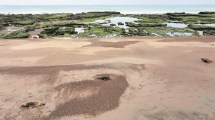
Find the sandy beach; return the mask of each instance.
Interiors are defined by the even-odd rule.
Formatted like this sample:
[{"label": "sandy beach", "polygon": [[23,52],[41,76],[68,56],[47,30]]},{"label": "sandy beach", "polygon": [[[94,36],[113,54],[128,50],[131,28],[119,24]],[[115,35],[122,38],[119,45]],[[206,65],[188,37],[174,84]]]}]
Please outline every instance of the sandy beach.
[{"label": "sandy beach", "polygon": [[[3,120],[93,120],[215,120],[215,54],[215,36],[210,37],[189,37],[167,38],[143,37],[110,38],[74,39],[16,39],[0,40],[0,119]],[[45,103],[46,105],[34,108],[22,108],[21,105],[32,101]],[[200,59],[204,57],[214,61],[209,64],[203,63]],[[98,79],[103,76],[107,76],[111,79],[106,81]]]}]

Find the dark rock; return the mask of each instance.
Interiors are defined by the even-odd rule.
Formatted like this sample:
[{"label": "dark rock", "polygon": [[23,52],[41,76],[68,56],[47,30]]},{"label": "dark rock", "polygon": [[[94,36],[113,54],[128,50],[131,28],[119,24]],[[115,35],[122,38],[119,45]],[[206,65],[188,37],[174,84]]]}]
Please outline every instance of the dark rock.
[{"label": "dark rock", "polygon": [[45,103],[37,102],[28,102],[25,104],[21,105],[21,107],[26,108],[33,108],[41,106],[45,106]]},{"label": "dark rock", "polygon": [[213,62],[213,61],[206,58],[201,58],[202,62],[203,62],[208,64]]},{"label": "dark rock", "polygon": [[98,80],[107,81],[112,79],[108,76],[102,76],[97,78]]},{"label": "dark rock", "polygon": [[124,23],[122,22],[118,22],[118,25],[124,25]]},{"label": "dark rock", "polygon": [[116,24],[110,24],[110,26],[116,26]]}]

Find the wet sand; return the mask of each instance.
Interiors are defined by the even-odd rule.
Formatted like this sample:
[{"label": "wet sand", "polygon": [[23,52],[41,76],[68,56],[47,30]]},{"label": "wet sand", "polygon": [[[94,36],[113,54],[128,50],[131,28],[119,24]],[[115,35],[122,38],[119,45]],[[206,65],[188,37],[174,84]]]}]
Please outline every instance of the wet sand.
[{"label": "wet sand", "polygon": [[[206,64],[201,61],[202,57],[215,61],[215,37],[152,38],[146,37],[130,37],[128,38],[94,39],[66,40],[61,39],[31,40],[24,39],[22,40],[0,40],[0,80],[0,119],[15,120],[13,119],[22,120],[24,119],[29,120],[41,119],[46,120],[53,120],[57,119],[62,120],[129,120],[215,120],[215,77],[214,73],[215,69],[215,63]],[[38,101],[46,103],[47,105],[29,109],[19,107],[23,104],[31,101]],[[107,76],[111,79],[106,81],[98,78],[103,76]]]}]

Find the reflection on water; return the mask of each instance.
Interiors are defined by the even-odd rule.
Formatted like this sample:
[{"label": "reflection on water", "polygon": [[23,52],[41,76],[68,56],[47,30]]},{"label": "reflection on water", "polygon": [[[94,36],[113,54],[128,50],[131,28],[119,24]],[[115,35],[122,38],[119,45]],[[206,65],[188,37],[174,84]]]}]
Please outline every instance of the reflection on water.
[{"label": "reflection on water", "polygon": [[204,34],[204,32],[202,31],[197,31],[200,36],[203,36]]},{"label": "reflection on water", "polygon": [[184,28],[188,27],[188,25],[183,23],[173,23],[169,22],[171,23],[164,23],[167,24],[167,27],[180,28]]},{"label": "reflection on water", "polygon": [[184,36],[192,36],[193,34],[194,33],[189,33],[175,32],[167,32],[166,34],[171,37],[175,37]]},{"label": "reflection on water", "polygon": [[83,31],[85,31],[83,27],[79,27],[81,28],[75,28],[75,30],[78,34],[83,33],[85,32]]},{"label": "reflection on water", "polygon": [[198,25],[203,25],[213,27],[215,27],[215,24],[200,24]]},{"label": "reflection on water", "polygon": [[[108,18],[104,20],[97,20],[94,22],[92,23],[99,23],[103,25],[104,26],[110,26],[110,24],[114,24],[118,27],[127,29],[128,27],[129,29],[128,25],[127,27],[125,23],[127,22],[131,22],[135,23],[133,22],[140,20],[138,18],[128,17],[111,17],[113,18]],[[123,25],[118,25],[119,22],[123,23]]]}]

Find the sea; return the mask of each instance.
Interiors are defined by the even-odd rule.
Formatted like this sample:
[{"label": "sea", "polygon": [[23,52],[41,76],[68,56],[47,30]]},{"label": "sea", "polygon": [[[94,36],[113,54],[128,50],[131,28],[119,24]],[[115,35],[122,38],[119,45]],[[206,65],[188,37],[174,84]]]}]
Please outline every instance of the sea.
[{"label": "sea", "polygon": [[34,14],[53,13],[80,13],[84,12],[103,11],[115,11],[120,12],[123,14],[158,14],[174,12],[180,12],[193,13],[197,13],[203,11],[215,11],[215,5],[0,5],[0,13],[3,14]]}]

